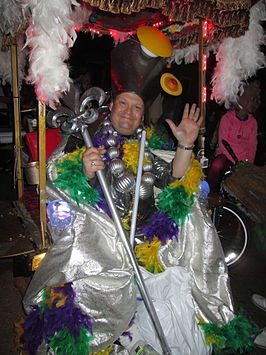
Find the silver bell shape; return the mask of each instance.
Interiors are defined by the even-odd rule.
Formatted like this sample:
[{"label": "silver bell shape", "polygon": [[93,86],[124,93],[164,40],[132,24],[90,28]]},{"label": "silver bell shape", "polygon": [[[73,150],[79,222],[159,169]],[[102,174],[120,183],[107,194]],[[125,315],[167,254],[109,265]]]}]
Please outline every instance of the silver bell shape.
[{"label": "silver bell shape", "polygon": [[112,127],[113,126],[106,126],[102,131],[103,135],[112,134],[113,134],[113,130],[114,131]]},{"label": "silver bell shape", "polygon": [[107,140],[106,143],[111,147],[112,146],[116,146],[116,140],[115,136],[111,135],[110,135]]},{"label": "silver bell shape", "polygon": [[156,178],[154,174],[150,172],[145,172],[142,176],[141,181],[147,183],[149,185],[154,185],[155,181]]},{"label": "silver bell shape", "polygon": [[111,122],[107,120],[103,122],[103,126],[106,127],[111,126]]},{"label": "silver bell shape", "polygon": [[114,159],[118,157],[120,153],[119,149],[115,147],[110,147],[107,152],[107,155],[112,159]]},{"label": "silver bell shape", "polygon": [[139,193],[139,195],[140,199],[144,200],[152,196],[153,194],[153,185],[147,184],[146,182],[142,182],[140,186]]},{"label": "silver bell shape", "polygon": [[109,166],[110,172],[114,175],[118,175],[122,173],[125,169],[125,167],[123,161],[120,159],[114,159],[109,162]]},{"label": "silver bell shape", "polygon": [[116,178],[115,181],[114,186],[116,190],[122,193],[127,193],[133,191],[135,187],[135,178],[132,172],[131,172],[127,170],[126,171]]},{"label": "silver bell shape", "polygon": [[148,162],[143,165],[143,170],[144,172],[148,172],[152,171],[153,167],[153,163],[152,162]]},{"label": "silver bell shape", "polygon": [[146,160],[153,161],[153,155],[149,150],[145,150],[144,155],[145,153],[145,157],[148,159]]}]

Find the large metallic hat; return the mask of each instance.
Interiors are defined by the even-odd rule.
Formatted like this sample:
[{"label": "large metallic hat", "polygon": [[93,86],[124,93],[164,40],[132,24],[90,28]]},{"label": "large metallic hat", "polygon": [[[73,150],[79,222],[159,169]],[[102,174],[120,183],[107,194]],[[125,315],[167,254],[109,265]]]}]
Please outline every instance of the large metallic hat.
[{"label": "large metallic hat", "polygon": [[172,45],[165,35],[160,31],[148,26],[142,26],[137,31],[138,38],[132,38],[120,44],[113,49],[111,53],[111,69],[112,89],[114,97],[119,92],[128,91],[132,91],[139,95],[144,100],[146,107],[149,103],[151,104],[160,92],[160,78],[166,63],[166,58],[172,54]]}]

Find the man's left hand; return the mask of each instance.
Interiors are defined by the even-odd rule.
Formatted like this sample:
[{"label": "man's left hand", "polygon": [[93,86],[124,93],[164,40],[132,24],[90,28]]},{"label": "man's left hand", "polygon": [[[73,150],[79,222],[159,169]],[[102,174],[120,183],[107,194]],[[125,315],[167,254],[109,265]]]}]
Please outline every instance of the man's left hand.
[{"label": "man's left hand", "polygon": [[190,146],[194,143],[197,138],[199,131],[200,126],[204,118],[200,114],[200,109],[194,103],[190,109],[189,104],[186,104],[184,110],[181,122],[177,127],[174,122],[168,119],[166,120],[169,125],[172,132],[174,136],[175,136],[179,143],[185,146]]}]

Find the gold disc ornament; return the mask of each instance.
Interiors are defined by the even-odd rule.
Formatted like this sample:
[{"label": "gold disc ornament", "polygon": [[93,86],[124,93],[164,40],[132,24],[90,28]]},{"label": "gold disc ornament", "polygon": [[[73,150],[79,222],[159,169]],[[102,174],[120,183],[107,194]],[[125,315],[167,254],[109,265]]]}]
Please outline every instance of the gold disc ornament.
[{"label": "gold disc ornament", "polygon": [[170,73],[165,73],[161,76],[160,80],[160,84],[163,90],[167,93],[174,96],[178,96],[182,94],[182,90],[183,91],[181,82],[172,74]]},{"label": "gold disc ornament", "polygon": [[165,57],[169,57],[171,56],[173,52],[173,48],[171,43],[168,37],[161,31],[154,27],[148,26],[140,26],[137,30],[137,36],[142,45],[142,48],[146,54],[153,56]]}]

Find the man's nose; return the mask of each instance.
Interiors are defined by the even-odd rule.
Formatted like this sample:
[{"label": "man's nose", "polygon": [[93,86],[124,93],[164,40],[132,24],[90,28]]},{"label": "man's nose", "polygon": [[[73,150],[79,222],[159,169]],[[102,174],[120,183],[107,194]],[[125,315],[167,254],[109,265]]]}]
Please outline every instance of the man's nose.
[{"label": "man's nose", "polygon": [[132,106],[131,105],[127,105],[125,109],[125,111],[127,114],[131,114],[132,110]]}]

